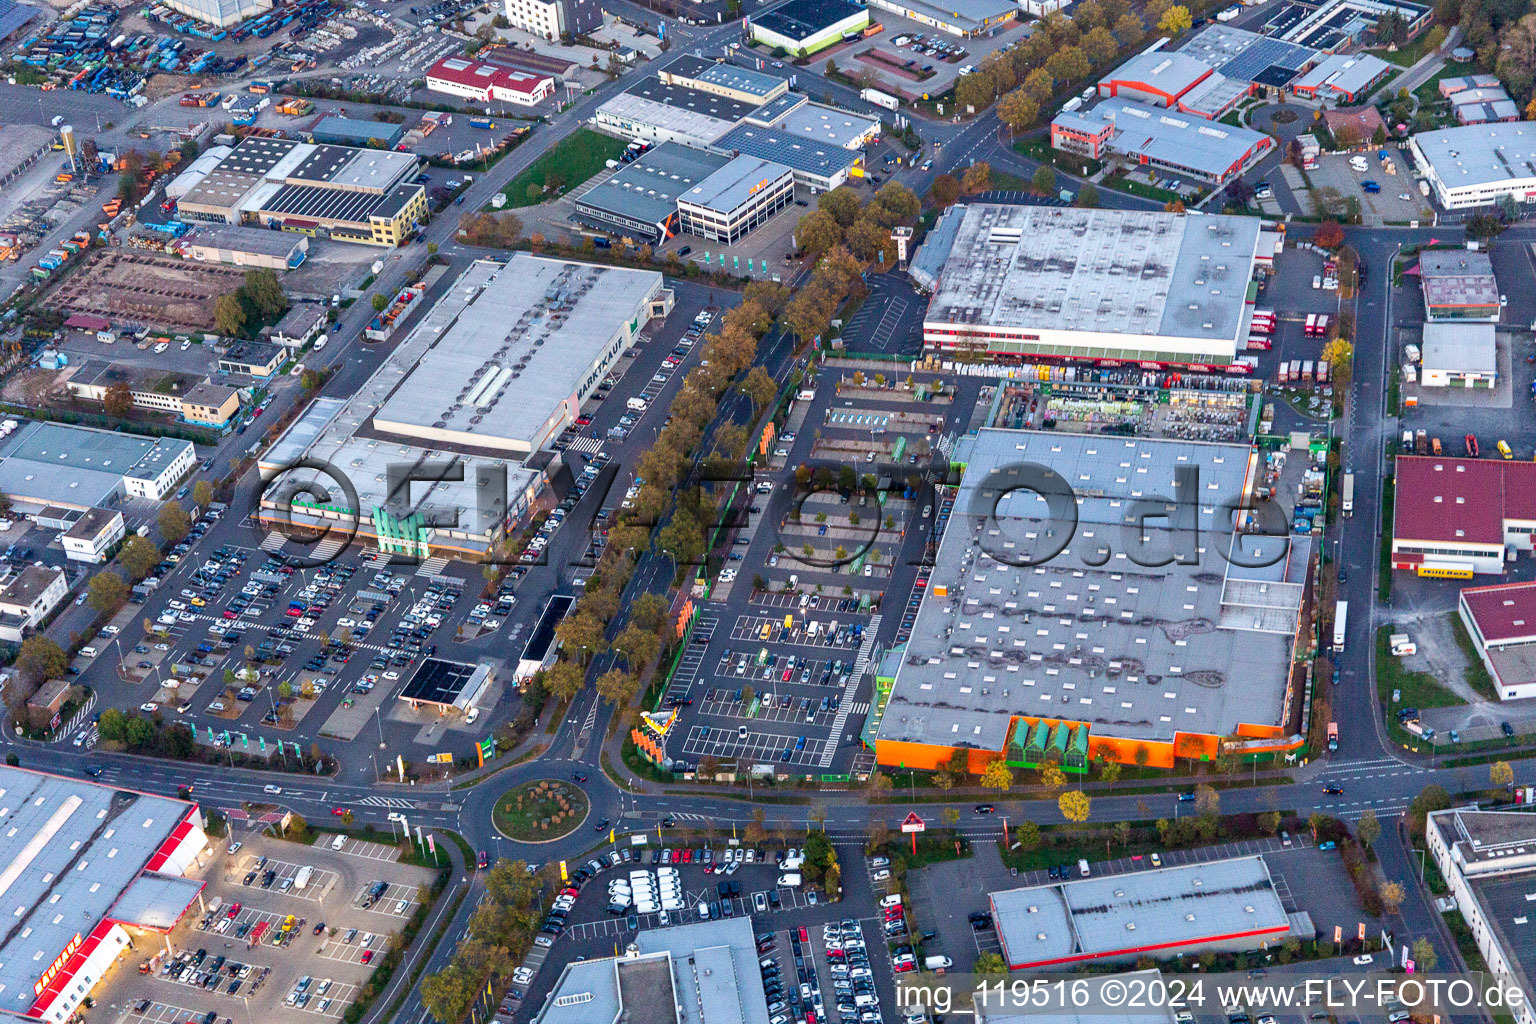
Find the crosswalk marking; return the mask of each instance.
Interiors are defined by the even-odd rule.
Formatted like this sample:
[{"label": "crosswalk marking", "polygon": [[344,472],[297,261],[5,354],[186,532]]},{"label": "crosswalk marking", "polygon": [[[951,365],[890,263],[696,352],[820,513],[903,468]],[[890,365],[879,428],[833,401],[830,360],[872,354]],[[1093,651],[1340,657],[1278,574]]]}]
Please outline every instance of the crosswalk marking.
[{"label": "crosswalk marking", "polygon": [[[868,667],[880,625],[882,617],[879,613],[873,615],[865,629],[860,647],[849,676],[849,684],[843,689],[843,698],[830,729],[829,736],[821,752],[820,767],[824,769],[832,765],[838,746],[838,740],[850,715],[854,713],[855,704],[850,698],[857,690],[863,674]],[[860,702],[862,709],[859,713],[866,713],[869,709],[868,702]]]},{"label": "crosswalk marking", "polygon": [[367,796],[360,798],[357,802],[362,805],[388,808],[393,809],[415,809],[415,802],[408,799],[379,796]]},{"label": "crosswalk marking", "polygon": [[449,564],[449,559],[441,556],[432,556],[421,563],[416,572],[417,577],[438,577],[442,575],[442,571]]},{"label": "crosswalk marking", "polygon": [[595,438],[583,437],[578,437],[567,446],[567,450],[592,455],[598,454],[602,449],[603,442]]}]

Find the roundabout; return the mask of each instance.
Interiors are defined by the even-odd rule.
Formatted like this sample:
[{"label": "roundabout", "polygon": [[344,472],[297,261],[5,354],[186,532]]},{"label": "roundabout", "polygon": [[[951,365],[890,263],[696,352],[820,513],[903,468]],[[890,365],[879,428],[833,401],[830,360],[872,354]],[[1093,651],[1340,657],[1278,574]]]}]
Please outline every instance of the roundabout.
[{"label": "roundabout", "polygon": [[506,838],[525,843],[541,843],[559,840],[574,832],[590,814],[590,802],[585,792],[572,782],[549,779],[535,779],[516,786],[499,795],[492,810],[492,821],[498,832]]}]

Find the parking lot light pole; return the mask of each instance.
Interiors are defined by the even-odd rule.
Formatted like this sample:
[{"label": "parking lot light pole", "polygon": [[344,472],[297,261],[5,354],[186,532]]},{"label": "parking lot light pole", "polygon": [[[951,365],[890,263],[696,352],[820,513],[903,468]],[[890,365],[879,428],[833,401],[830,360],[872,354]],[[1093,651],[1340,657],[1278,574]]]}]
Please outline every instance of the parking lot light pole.
[{"label": "parking lot light pole", "polygon": [[376,706],[375,713],[380,738],[379,745],[379,749],[384,749],[386,745],[382,728],[380,708]]}]

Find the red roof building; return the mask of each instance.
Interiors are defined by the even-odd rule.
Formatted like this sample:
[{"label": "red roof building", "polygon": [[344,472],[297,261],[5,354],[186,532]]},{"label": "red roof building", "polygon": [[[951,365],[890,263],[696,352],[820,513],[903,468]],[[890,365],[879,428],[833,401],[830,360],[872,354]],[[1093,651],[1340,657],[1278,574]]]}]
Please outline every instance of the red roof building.
[{"label": "red roof building", "polygon": [[1506,551],[1532,551],[1532,536],[1536,531],[1536,463],[1517,460],[1405,456],[1397,458],[1392,550],[1393,568],[1412,571],[1424,576],[1470,578],[1474,573],[1503,574]]},{"label": "red roof building", "polygon": [[1501,699],[1515,699],[1536,696],[1536,583],[1525,582],[1462,589],[1459,596],[1458,611],[1479,655],[1494,681]]},{"label": "red roof building", "polygon": [[554,94],[555,86],[554,77],[480,62],[460,57],[448,57],[437,62],[427,73],[427,86],[429,90],[485,103],[508,102],[524,106],[533,106]]}]

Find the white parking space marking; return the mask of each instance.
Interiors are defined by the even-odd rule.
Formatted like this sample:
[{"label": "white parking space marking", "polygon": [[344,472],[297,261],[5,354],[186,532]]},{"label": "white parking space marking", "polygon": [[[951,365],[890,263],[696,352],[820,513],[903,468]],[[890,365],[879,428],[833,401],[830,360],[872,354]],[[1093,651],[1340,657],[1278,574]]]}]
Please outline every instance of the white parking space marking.
[{"label": "white parking space marking", "polygon": [[[735,730],[694,726],[690,730],[682,748],[686,754],[722,757],[748,757],[762,762],[774,761],[797,764],[814,764],[819,762],[825,740],[806,737],[803,748],[797,749],[800,737],[749,731],[743,739]],[[786,749],[790,752],[788,757],[783,756]]]},{"label": "white parking space marking", "polygon": [[[357,858],[392,862],[398,859],[399,849],[383,844],[349,838],[339,852]],[[330,849],[330,840],[323,835],[315,846]]]}]

